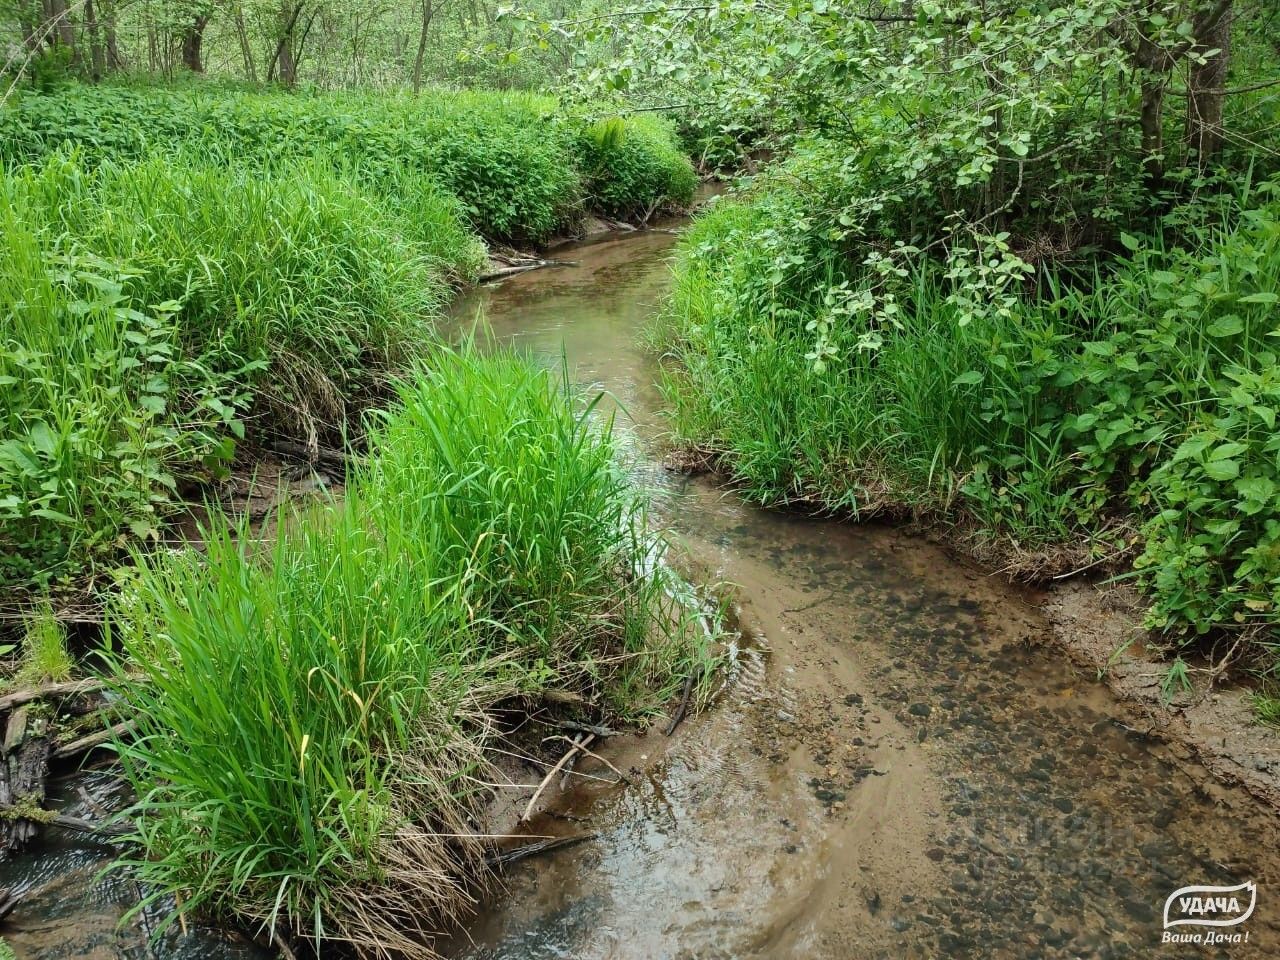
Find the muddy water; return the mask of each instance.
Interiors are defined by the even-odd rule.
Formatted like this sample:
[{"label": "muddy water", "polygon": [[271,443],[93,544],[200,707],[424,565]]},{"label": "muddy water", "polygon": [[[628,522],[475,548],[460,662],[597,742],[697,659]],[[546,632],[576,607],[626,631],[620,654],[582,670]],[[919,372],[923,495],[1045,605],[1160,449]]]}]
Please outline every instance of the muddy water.
[{"label": "muddy water", "polygon": [[[46,827],[35,844],[17,856],[0,861],[0,886],[22,899],[0,926],[0,934],[20,960],[116,960],[263,960],[271,956],[236,933],[191,926],[184,931],[176,928],[152,944],[149,940],[166,909],[161,905],[122,924],[122,919],[145,894],[125,873],[102,874],[103,869],[118,856],[119,851],[76,832]],[[129,791],[113,771],[81,773],[62,771],[71,774],[51,781],[47,807],[83,819],[96,819],[106,810],[114,810],[129,803]]]},{"label": "muddy water", "polygon": [[[1123,712],[1092,676],[1079,673],[1044,643],[1049,634],[1035,593],[1010,587],[925,542],[890,529],[802,519],[752,509],[707,479],[690,480],[662,470],[652,366],[634,341],[666,289],[671,235],[643,234],[557,253],[579,266],[525,274],[482,290],[459,308],[464,319],[482,310],[496,335],[559,364],[563,355],[577,381],[610,391],[627,411],[619,416],[639,481],[648,484],[697,576],[733,584],[745,629],[731,684],[713,710],[684,724],[670,740],[656,730],[611,747],[611,760],[632,772],[629,788],[584,781],[557,800],[559,812],[533,823],[531,833],[595,833],[594,840],[512,867],[506,883],[449,949],[454,956],[485,960],[536,958],[755,958],[1280,956],[1280,849],[1276,819],[1238,791],[1219,786],[1190,759],[1120,722]],[[1161,945],[1165,898],[1182,885],[1258,883],[1257,911],[1241,926],[1220,930],[1248,940],[1226,946]]]}]

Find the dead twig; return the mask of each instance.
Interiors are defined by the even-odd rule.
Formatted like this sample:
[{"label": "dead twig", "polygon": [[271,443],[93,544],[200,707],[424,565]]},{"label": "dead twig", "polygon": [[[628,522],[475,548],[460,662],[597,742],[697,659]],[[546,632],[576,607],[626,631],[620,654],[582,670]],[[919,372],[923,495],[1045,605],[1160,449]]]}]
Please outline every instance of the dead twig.
[{"label": "dead twig", "polygon": [[79,738],[57,747],[50,755],[50,759],[62,759],[86,753],[105,745],[115,739],[133,731],[137,722],[133,720],[127,720],[116,724],[108,728]]},{"label": "dead twig", "polygon": [[[625,774],[609,761],[600,755],[586,748],[586,747],[578,743],[577,748],[580,753],[593,758],[597,760],[616,774],[620,781],[630,784],[630,780]],[[577,741],[570,740],[566,737],[550,738],[565,740],[571,743],[577,743]],[[584,774],[579,775],[588,776]]]},{"label": "dead twig", "polygon": [[678,708],[665,731],[666,736],[670,737],[686,715],[692,691],[695,683],[701,673],[701,666],[690,672],[686,679]]},{"label": "dead twig", "polygon": [[601,738],[605,738],[619,735],[619,731],[614,730],[605,726],[567,720],[561,720],[552,724],[559,728],[584,733],[588,733]]},{"label": "dead twig", "polygon": [[595,838],[598,834],[592,833],[552,839],[547,839],[491,855],[486,858],[486,865],[492,868],[509,865],[513,863],[530,857],[577,844]]},{"label": "dead twig", "polygon": [[0,712],[4,712],[34,701],[44,699],[75,696],[100,691],[107,687],[107,681],[93,679],[84,679],[80,680],[56,682],[36,687],[22,689],[0,696]]},{"label": "dead twig", "polygon": [[528,821],[531,816],[537,801],[547,786],[563,768],[568,761],[584,746],[593,740],[594,736],[590,734],[583,734],[573,740],[571,748],[551,769],[544,778],[529,801],[520,821]]}]

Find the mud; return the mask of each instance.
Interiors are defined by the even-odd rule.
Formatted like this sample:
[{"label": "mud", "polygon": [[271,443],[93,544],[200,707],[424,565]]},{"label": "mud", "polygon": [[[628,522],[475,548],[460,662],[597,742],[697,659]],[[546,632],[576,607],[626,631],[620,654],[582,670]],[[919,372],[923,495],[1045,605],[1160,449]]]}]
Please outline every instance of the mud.
[{"label": "mud", "polygon": [[[644,234],[574,250],[579,267],[519,276],[477,294],[460,315],[484,309],[497,338],[568,366],[577,380],[613,394],[635,477],[653,490],[658,512],[681,542],[693,576],[733,584],[745,630],[733,681],[716,708],[664,738],[659,730],[609,748],[608,759],[632,771],[632,786],[579,781],[529,828],[531,835],[597,833],[589,842],[516,865],[473,924],[446,947],[448,955],[473,958],[1032,957],[1273,956],[1280,950],[1280,861],[1276,817],[1244,790],[1219,783],[1192,753],[1139,727],[1092,667],[1073,664],[1058,651],[1041,593],[1015,588],[929,543],[892,529],[808,520],[751,509],[706,479],[664,471],[653,371],[634,338],[665,290],[670,237]],[[1221,948],[1160,945],[1166,897],[1187,884],[1232,884],[1257,881],[1258,909],[1242,928],[1249,941]]]},{"label": "mud", "polygon": [[1132,723],[1190,751],[1223,782],[1241,785],[1261,801],[1280,811],[1280,733],[1255,721],[1248,668],[1235,657],[1230,638],[1224,639],[1208,657],[1191,657],[1190,689],[1162,686],[1168,661],[1149,645],[1142,625],[1143,603],[1128,586],[1080,580],[1055,588],[1043,604],[1057,643],[1072,661],[1097,673],[1128,710]]}]

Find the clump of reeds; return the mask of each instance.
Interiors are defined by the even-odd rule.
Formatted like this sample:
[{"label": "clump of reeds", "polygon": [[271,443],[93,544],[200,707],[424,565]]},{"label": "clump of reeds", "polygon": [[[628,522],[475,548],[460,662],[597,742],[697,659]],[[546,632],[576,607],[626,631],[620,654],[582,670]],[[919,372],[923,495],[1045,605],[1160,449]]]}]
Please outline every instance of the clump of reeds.
[{"label": "clump of reeds", "polygon": [[205,534],[208,550],[143,561],[107,629],[121,695],[141,717],[141,737],[120,747],[124,767],[140,798],[131,813],[146,855],[131,862],[156,899],[176,896],[182,910],[211,909],[313,941],[346,940],[360,955],[427,957],[438,925],[468,907],[467,884],[483,874],[483,841],[474,835],[474,804],[485,795],[493,705],[553,688],[579,692],[600,705],[626,690],[628,712],[650,710],[701,654],[701,638],[651,565],[657,545],[645,528],[642,507],[614,463],[610,431],[576,408],[554,375],[510,354],[484,358],[466,351],[439,355],[428,370],[401,388],[398,406],[372,427],[368,458],[351,473],[343,499],[280,518],[274,543],[256,542],[247,524],[214,519]]}]

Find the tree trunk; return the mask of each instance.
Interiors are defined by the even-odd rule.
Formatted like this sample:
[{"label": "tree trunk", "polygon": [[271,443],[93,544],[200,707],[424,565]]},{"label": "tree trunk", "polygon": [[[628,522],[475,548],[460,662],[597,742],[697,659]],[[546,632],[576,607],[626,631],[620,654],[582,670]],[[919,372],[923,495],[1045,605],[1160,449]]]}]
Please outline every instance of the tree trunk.
[{"label": "tree trunk", "polygon": [[101,7],[105,38],[105,44],[106,66],[108,71],[117,71],[123,69],[124,63],[119,51],[116,24],[116,14],[114,2],[102,2]]},{"label": "tree trunk", "polygon": [[296,84],[296,66],[293,46],[294,32],[304,5],[301,1],[291,6],[287,1],[281,10],[280,23],[280,30],[273,59],[268,71],[268,81],[278,76],[281,83],[290,88]]},{"label": "tree trunk", "polygon": [[96,82],[102,78],[105,73],[105,55],[101,40],[97,16],[93,0],[85,0],[83,11],[84,22],[89,46],[89,58],[91,79]]},{"label": "tree trunk", "polygon": [[203,73],[202,51],[203,33],[209,21],[208,15],[200,15],[195,18],[185,29],[181,37],[182,60],[185,67],[195,73]]},{"label": "tree trunk", "polygon": [[38,3],[27,3],[19,5],[18,17],[24,45],[29,52],[38,54],[41,44],[40,33],[43,10],[42,5]]},{"label": "tree trunk", "polygon": [[1162,184],[1164,178],[1163,135],[1163,112],[1164,78],[1152,78],[1144,79],[1141,85],[1140,116],[1141,145],[1144,168],[1148,182],[1154,188]]},{"label": "tree trunk", "polygon": [[433,12],[431,0],[420,0],[421,6],[421,28],[414,63],[412,81],[414,94],[418,94],[420,90],[425,53]]},{"label": "tree trunk", "polygon": [[1202,36],[1196,40],[1203,53],[1218,50],[1201,62],[1192,64],[1189,76],[1186,124],[1186,144],[1190,161],[1193,160],[1202,171],[1217,155],[1223,143],[1223,111],[1230,56],[1232,15],[1229,10]]},{"label": "tree trunk", "polygon": [[47,7],[49,17],[54,23],[54,29],[50,39],[53,45],[65,47],[70,53],[70,61],[73,66],[79,63],[78,53],[75,42],[75,27],[70,17],[66,0],[49,0]]},{"label": "tree trunk", "polygon": [[244,19],[242,7],[237,3],[235,10],[235,26],[244,64],[247,79],[253,83],[257,83],[257,75],[256,66]]}]

